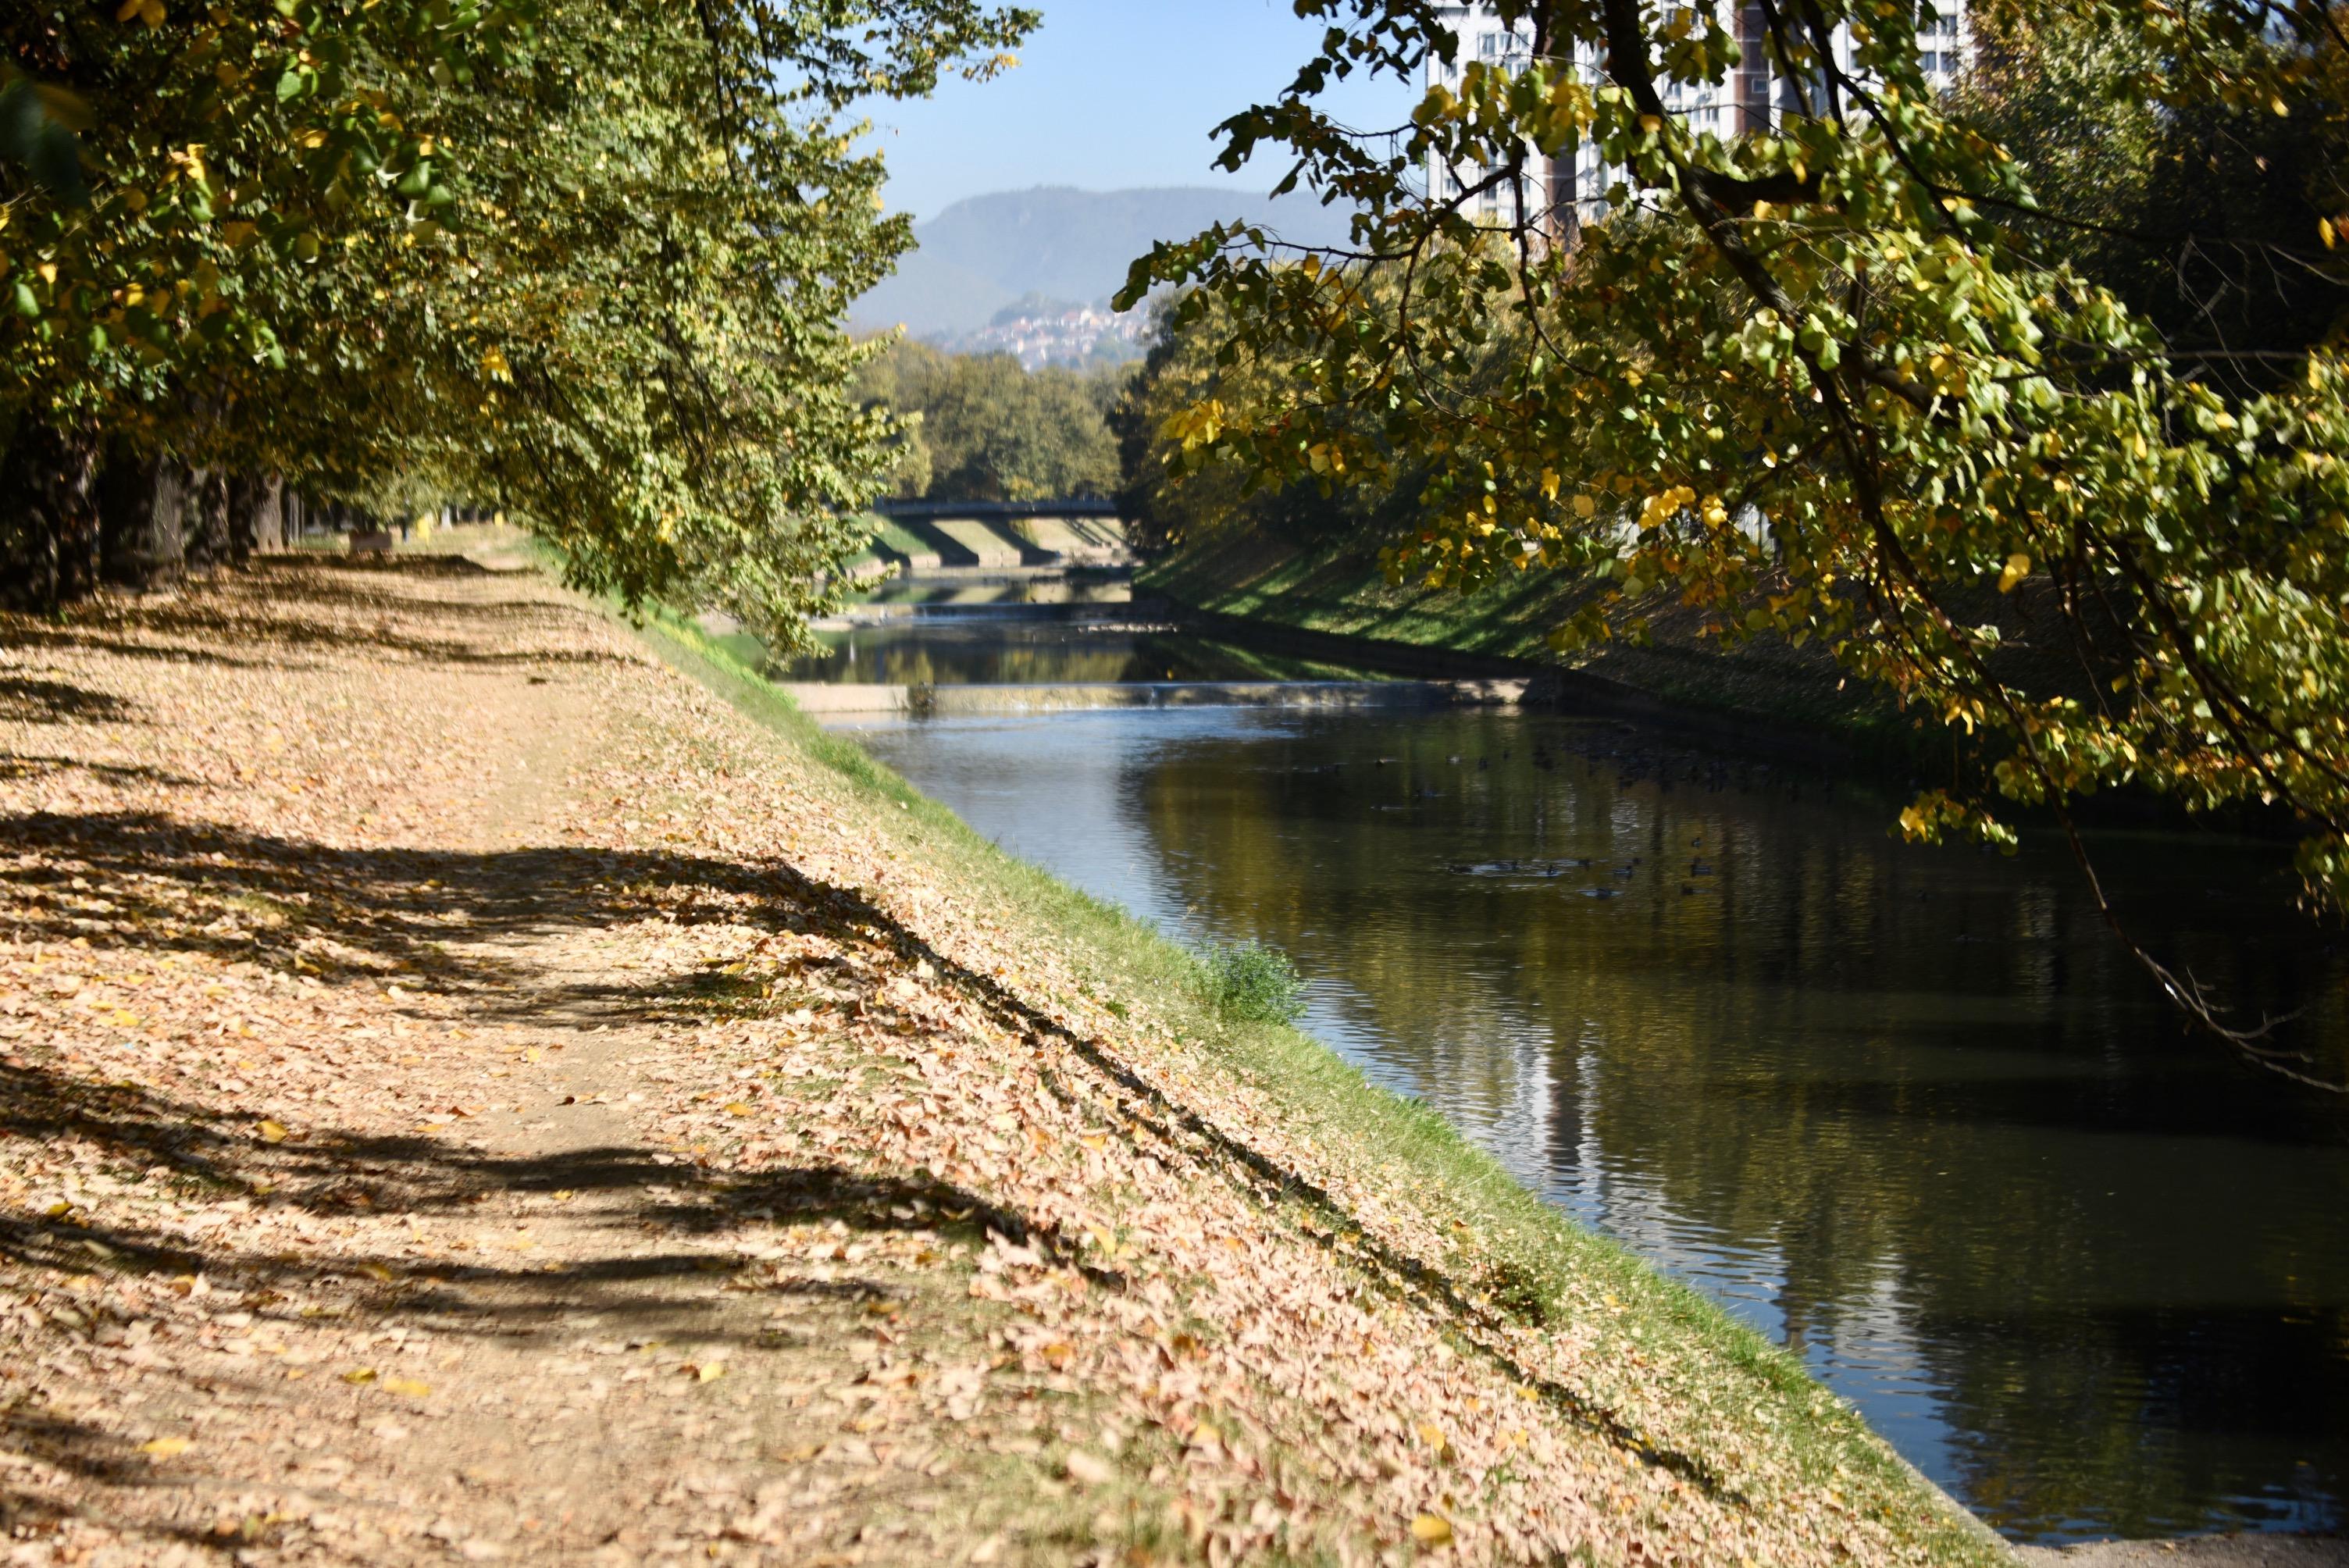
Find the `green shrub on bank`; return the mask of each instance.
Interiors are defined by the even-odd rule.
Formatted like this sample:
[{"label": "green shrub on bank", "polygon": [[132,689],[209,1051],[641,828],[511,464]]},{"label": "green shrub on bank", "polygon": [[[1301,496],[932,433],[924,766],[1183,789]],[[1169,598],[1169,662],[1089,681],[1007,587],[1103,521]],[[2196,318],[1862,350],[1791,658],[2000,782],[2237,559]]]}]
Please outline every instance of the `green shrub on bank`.
[{"label": "green shrub on bank", "polygon": [[1202,948],[1199,956],[1206,976],[1209,994],[1218,1012],[1228,1021],[1294,1024],[1304,1013],[1303,979],[1291,960],[1278,949],[1250,941],[1232,944],[1212,944]]}]

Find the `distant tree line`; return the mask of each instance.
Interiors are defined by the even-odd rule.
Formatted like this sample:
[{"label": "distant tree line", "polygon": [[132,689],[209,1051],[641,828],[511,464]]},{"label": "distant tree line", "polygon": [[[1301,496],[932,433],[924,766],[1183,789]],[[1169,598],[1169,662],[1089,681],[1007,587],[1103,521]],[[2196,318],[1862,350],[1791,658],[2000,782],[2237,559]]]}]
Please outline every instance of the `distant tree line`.
[{"label": "distant tree line", "polygon": [[1108,421],[1124,389],[1129,372],[1114,367],[1083,371],[1050,366],[1030,372],[1009,354],[959,355],[911,340],[895,343],[862,367],[858,396],[870,409],[894,411],[900,424],[893,438],[889,493],[902,498],[970,500],[1022,500],[1112,496],[1120,485],[1119,449]]}]

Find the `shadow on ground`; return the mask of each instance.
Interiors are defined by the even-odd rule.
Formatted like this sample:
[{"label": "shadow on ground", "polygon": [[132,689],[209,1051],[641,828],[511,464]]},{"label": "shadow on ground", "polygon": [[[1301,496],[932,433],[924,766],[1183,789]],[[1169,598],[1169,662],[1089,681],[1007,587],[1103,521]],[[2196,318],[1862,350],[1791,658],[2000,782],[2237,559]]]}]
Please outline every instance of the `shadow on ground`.
[{"label": "shadow on ground", "polygon": [[[10,824],[36,866],[1,894],[0,935],[56,942],[78,933],[58,893],[77,877],[104,889],[150,948],[182,948],[349,981],[396,973],[407,985],[465,996],[471,1012],[490,1020],[595,1026],[698,1019],[733,1003],[715,975],[657,976],[643,985],[536,986],[485,936],[542,936],[647,918],[818,932],[852,949],[877,943],[908,970],[926,962],[1009,1034],[1053,1041],[1088,1063],[1124,1096],[1134,1127],[1163,1145],[1199,1148],[1271,1203],[1299,1205],[1314,1217],[1299,1233],[1379,1276],[1388,1289],[1475,1331],[1502,1332],[1518,1313],[1363,1232],[1334,1195],[1163,1093],[1105,1048],[1040,1011],[994,977],[961,965],[860,892],[811,878],[786,862],[747,863],[676,853],[542,847],[504,852],[351,851],[142,816],[47,816]],[[382,1214],[446,1210],[498,1190],[596,1191],[630,1200],[608,1206],[603,1219],[635,1243],[638,1229],[766,1211],[781,1219],[887,1228],[902,1209],[964,1218],[1081,1267],[1079,1248],[970,1192],[821,1169],[733,1175],[657,1163],[648,1150],[607,1150],[543,1162],[495,1161],[430,1138],[374,1138],[321,1130],[305,1144],[260,1145],[246,1113],[69,1080],[21,1066],[0,1076],[0,1130],[36,1138],[71,1130],[193,1181],[271,1185],[270,1202]],[[43,1269],[87,1268],[92,1243],[115,1265],[183,1274],[230,1269],[264,1289],[306,1276],[304,1264],[194,1255],[137,1235],[92,1233],[21,1219],[0,1226],[0,1253]],[[441,1283],[500,1283],[523,1295],[500,1318],[514,1324],[583,1305],[579,1293],[657,1273],[709,1267],[702,1253],[606,1259],[547,1273],[450,1267],[432,1273]],[[1721,1485],[1700,1460],[1654,1446],[1578,1393],[1493,1352],[1518,1382],[1632,1454],[1718,1492]],[[224,933],[185,913],[191,897],[198,905],[258,903],[275,917],[264,927]],[[452,1305],[417,1282],[382,1295],[377,1311],[446,1313]],[[644,1195],[681,1184],[682,1197]]]}]

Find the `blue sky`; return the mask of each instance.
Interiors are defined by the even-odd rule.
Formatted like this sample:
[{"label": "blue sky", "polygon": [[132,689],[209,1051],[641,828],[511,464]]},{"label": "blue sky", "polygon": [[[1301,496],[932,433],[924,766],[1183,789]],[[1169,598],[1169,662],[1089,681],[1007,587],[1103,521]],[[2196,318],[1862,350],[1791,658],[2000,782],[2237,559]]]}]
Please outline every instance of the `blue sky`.
[{"label": "blue sky", "polygon": [[[1134,186],[1219,185],[1267,191],[1285,170],[1260,156],[1237,178],[1211,170],[1213,127],[1250,102],[1267,100],[1285,86],[1315,45],[1319,28],[1295,18],[1288,0],[1029,0],[1044,12],[1045,24],[1020,52],[1020,67],[988,84],[948,80],[931,101],[874,106],[875,141],[890,165],[889,205],[925,218],[964,197],[1050,183],[1105,191]],[[1393,125],[1406,118],[1413,94],[1391,78],[1370,84],[1358,77],[1335,88],[1324,101],[1355,125]]]}]

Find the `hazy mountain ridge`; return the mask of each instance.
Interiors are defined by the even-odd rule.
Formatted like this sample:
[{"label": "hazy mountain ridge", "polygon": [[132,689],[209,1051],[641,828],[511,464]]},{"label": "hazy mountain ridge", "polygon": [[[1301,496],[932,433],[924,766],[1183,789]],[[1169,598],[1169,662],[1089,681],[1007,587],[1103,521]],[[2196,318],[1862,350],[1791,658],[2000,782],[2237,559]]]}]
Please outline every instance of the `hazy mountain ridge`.
[{"label": "hazy mountain ridge", "polygon": [[997,315],[1030,297],[1099,305],[1123,284],[1130,263],[1159,240],[1188,238],[1217,222],[1262,223],[1292,242],[1334,244],[1346,237],[1346,219],[1306,197],[1266,198],[1216,188],[1183,187],[1094,192],[1064,186],[967,198],[916,227],[919,249],[902,259],[898,272],[852,306],[852,325],[872,331],[903,324],[914,336],[949,341],[998,325]]}]

